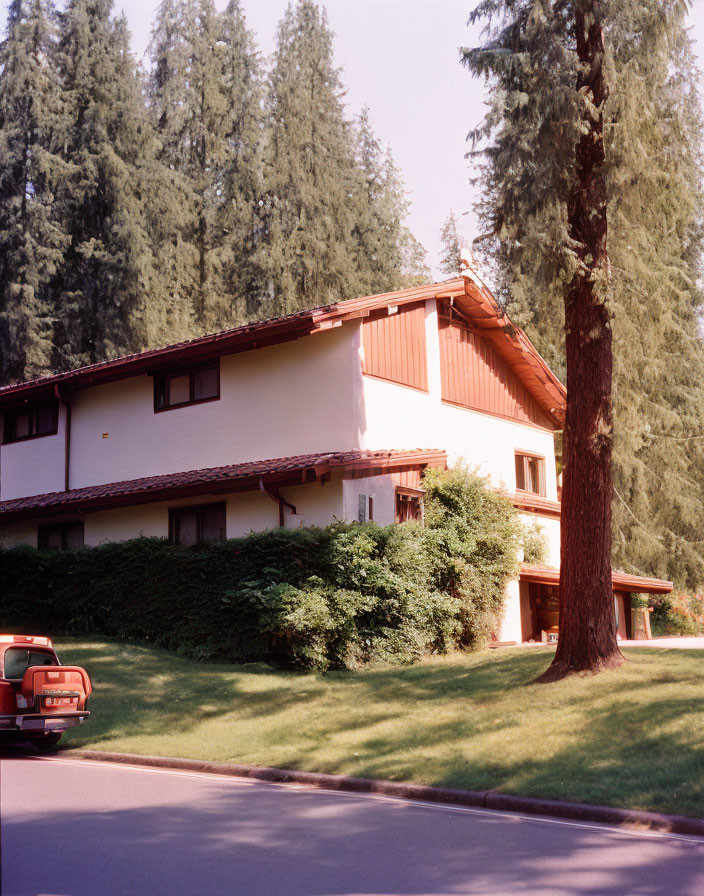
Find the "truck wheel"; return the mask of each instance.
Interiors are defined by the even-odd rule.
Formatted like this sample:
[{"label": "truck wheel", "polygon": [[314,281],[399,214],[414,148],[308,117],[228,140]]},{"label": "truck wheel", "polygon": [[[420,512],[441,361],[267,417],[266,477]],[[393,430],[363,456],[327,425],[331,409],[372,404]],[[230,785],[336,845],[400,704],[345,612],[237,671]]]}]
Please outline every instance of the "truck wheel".
[{"label": "truck wheel", "polygon": [[62,733],[51,733],[33,737],[31,741],[39,753],[46,753],[52,751],[57,745],[62,737]]}]

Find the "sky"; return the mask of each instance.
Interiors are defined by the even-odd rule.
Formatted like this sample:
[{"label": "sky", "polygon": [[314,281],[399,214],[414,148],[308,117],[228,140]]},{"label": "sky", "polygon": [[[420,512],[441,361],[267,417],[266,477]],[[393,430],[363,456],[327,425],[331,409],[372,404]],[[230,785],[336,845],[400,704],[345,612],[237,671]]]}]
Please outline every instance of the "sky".
[{"label": "sky", "polygon": [[[428,252],[428,261],[436,274],[442,224],[451,210],[458,215],[462,234],[470,241],[477,233],[472,207],[479,197],[470,186],[471,169],[465,157],[467,132],[483,119],[483,85],[459,64],[459,47],[475,45],[479,39],[478,29],[467,28],[468,11],[474,6],[474,0],[326,0],[329,23],[335,34],[335,60],[342,69],[349,115],[356,114],[365,104],[369,107],[377,136],[391,147],[394,158],[402,170],[411,202],[409,226]],[[267,57],[273,52],[276,27],[288,0],[242,0],[242,5],[261,52]],[[115,10],[123,9],[132,32],[133,49],[138,59],[144,57],[159,0],[115,0]],[[699,51],[700,65],[704,70],[704,0],[694,0],[689,17]],[[0,0],[0,8],[5,9],[8,0]],[[227,0],[216,0],[221,9]]]}]

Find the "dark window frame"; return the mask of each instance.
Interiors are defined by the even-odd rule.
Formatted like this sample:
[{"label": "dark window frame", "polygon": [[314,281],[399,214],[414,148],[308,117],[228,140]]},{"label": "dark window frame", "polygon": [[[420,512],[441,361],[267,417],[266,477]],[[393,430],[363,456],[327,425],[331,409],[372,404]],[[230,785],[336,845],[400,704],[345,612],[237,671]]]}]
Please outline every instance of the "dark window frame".
[{"label": "dark window frame", "polygon": [[[59,405],[57,401],[49,401],[33,405],[6,411],[3,416],[3,444],[10,444],[58,434]],[[39,412],[48,408],[52,411],[52,425],[50,430],[43,432],[36,432],[37,426],[37,419]],[[23,436],[16,436],[16,422],[17,416],[28,414],[30,418],[30,434]]]},{"label": "dark window frame", "polygon": [[200,537],[202,529],[202,523],[199,515],[203,512],[215,510],[222,514],[220,522],[220,536],[217,541],[225,540],[227,536],[226,531],[226,502],[213,502],[211,503],[171,508],[169,510],[169,541],[173,544],[181,544],[176,540],[178,520],[179,516],[192,513],[196,513],[196,546],[205,543],[215,543],[205,541]]},{"label": "dark window frame", "polygon": [[[154,375],[154,412],[158,413],[213,401],[220,400],[221,392],[220,363],[219,359],[214,362],[210,362],[179,369],[171,369]],[[189,400],[173,404],[169,403],[160,406],[160,400],[163,389],[164,401],[168,400],[168,382],[172,377],[189,376]],[[195,380],[197,374],[209,370],[215,370],[217,378],[217,394],[213,396],[195,399]]]},{"label": "dark window frame", "polygon": [[[62,522],[42,524],[38,526],[37,535],[37,545],[39,550],[63,550],[76,549],[85,545],[85,528],[83,520],[67,520]],[[81,533],[81,545],[71,547],[67,545],[67,531],[69,527],[80,527]],[[57,548],[53,548],[48,544],[50,530],[61,530],[61,546]]]},{"label": "dark window frame", "polygon": [[[546,476],[546,456],[519,449],[515,449],[515,453],[516,490],[527,494],[531,494],[543,497],[547,497]],[[536,491],[526,488],[527,479],[525,467],[526,460],[533,460],[538,462],[538,490]],[[518,472],[519,458],[524,465],[523,478],[524,476],[524,485],[520,487]]]}]

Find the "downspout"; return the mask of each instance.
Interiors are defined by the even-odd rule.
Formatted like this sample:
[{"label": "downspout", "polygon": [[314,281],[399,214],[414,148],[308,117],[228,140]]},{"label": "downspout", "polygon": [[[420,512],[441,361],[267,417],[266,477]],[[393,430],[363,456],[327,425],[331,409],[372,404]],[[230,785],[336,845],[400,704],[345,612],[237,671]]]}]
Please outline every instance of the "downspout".
[{"label": "downspout", "polygon": [[275,493],[266,488],[262,477],[260,477],[259,484],[260,491],[278,504],[279,510],[279,526],[284,527],[284,506],[288,507],[294,516],[296,513],[296,507],[284,499],[277,493]]},{"label": "downspout", "polygon": [[65,433],[65,459],[64,482],[64,491],[69,491],[70,484],[69,480],[70,462],[70,446],[71,424],[71,406],[61,394],[57,383],[54,387],[55,396],[58,400],[66,409]]}]

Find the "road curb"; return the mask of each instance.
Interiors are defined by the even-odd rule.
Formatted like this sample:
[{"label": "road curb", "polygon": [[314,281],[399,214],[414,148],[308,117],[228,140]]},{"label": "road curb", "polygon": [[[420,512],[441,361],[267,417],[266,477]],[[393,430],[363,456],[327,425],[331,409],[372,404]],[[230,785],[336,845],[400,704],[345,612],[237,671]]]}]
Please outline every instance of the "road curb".
[{"label": "road curb", "polygon": [[471,791],[275,768],[200,760],[76,749],[65,749],[59,755],[87,760],[165,769],[197,772],[242,778],[248,778],[275,783],[293,783],[310,787],[349,792],[379,794],[398,798],[532,815],[536,815],[668,833],[704,836],[704,819],[595,805],[516,796],[495,791]]}]

